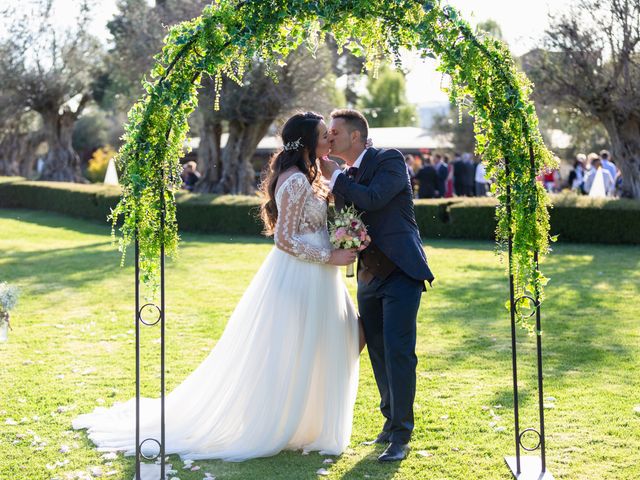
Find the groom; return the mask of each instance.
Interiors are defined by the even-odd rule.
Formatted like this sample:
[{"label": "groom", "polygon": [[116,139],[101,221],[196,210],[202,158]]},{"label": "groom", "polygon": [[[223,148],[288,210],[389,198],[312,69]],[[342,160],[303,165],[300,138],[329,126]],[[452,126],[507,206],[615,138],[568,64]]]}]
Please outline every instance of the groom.
[{"label": "groom", "polygon": [[322,175],[329,180],[338,211],[350,203],[361,213],[373,242],[359,256],[357,272],[358,285],[357,300],[370,358],[381,399],[380,407],[385,420],[382,431],[372,443],[389,444],[377,460],[384,462],[404,460],[409,450],[408,445],[414,425],[413,403],[415,395],[417,358],[415,354],[417,313],[426,280],[430,283],[434,278],[427,264],[415,218],[410,180],[403,155],[395,149],[385,150],[367,147],[368,123],[358,110],[337,110],[332,113],[329,138],[332,156],[343,159],[349,168],[343,171],[334,161],[327,159],[321,160]]}]

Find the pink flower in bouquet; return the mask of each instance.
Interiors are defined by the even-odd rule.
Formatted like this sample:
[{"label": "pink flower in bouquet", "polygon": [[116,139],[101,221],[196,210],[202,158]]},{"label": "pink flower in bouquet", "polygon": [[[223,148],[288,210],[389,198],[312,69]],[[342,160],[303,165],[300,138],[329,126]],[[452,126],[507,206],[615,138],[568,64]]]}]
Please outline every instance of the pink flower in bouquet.
[{"label": "pink flower in bouquet", "polygon": [[361,230],[359,236],[361,241],[364,242],[366,239],[367,235],[365,230]]},{"label": "pink flower in bouquet", "polygon": [[347,231],[344,227],[341,227],[336,230],[335,236],[338,241],[341,241],[348,238],[349,237]]}]

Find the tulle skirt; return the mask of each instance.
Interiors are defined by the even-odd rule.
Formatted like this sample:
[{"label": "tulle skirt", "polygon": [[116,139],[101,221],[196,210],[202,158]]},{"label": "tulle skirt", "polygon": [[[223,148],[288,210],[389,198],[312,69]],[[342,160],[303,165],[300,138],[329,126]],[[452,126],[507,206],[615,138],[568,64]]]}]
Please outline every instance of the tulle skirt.
[{"label": "tulle skirt", "polygon": [[[184,459],[220,459],[235,461],[274,455],[284,449],[315,451],[336,455],[342,453],[349,443],[358,378],[358,326],[356,312],[337,267],[306,262],[274,248],[263,263],[236,307],[221,337],[206,359],[174,390],[166,396],[166,454],[178,454]],[[87,429],[89,437],[101,451],[123,451],[129,455],[135,454],[135,399],[107,408],[98,408],[92,413],[78,416],[73,422],[74,429]],[[141,403],[141,438],[160,438],[160,399],[142,398]]]}]

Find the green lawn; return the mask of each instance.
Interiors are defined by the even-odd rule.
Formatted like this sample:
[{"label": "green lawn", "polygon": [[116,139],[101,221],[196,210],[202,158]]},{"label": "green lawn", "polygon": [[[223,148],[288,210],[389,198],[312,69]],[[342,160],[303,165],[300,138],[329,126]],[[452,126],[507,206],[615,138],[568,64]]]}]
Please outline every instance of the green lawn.
[{"label": "green lawn", "polygon": [[[70,430],[72,417],[134,396],[133,271],[130,258],[125,268],[119,267],[119,254],[110,246],[109,227],[41,212],[0,210],[0,279],[19,285],[22,295],[13,317],[13,330],[8,344],[0,344],[0,480],[82,479],[96,466],[117,479],[133,478],[133,458],[103,459],[83,433]],[[509,321],[504,305],[508,289],[503,267],[489,242],[431,241],[425,246],[437,281],[424,298],[419,318],[417,421],[410,459],[400,464],[380,465],[374,460],[382,448],[360,445],[377,433],[382,423],[377,408],[378,398],[366,354],[363,358],[351,448],[331,465],[324,465],[321,455],[290,452],[238,464],[215,461],[194,463],[202,468],[197,472],[184,471],[178,457],[169,458],[181,480],[202,479],[207,471],[222,479],[315,479],[317,470],[326,466],[332,479],[441,479],[506,480],[510,478],[502,456],[514,454]],[[551,277],[543,310],[545,391],[547,439],[548,468],[558,480],[640,479],[640,252],[640,248],[559,244],[542,268]],[[171,390],[204,358],[220,336],[230,312],[272,245],[265,239],[185,235],[179,261],[167,264],[167,384]],[[534,339],[520,331],[521,415],[523,428],[537,425],[535,373]],[[153,395],[158,381],[158,329],[146,328],[144,332],[144,394]],[[352,294],[356,284],[349,280]]]}]

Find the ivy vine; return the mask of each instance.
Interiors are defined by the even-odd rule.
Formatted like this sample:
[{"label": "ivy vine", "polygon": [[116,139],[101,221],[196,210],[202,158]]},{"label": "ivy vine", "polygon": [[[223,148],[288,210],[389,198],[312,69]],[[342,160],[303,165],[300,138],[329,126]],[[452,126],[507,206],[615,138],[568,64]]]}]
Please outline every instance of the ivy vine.
[{"label": "ivy vine", "polygon": [[492,188],[500,203],[496,211],[498,244],[507,249],[511,237],[512,259],[509,269],[514,278],[516,296],[529,295],[543,301],[546,280],[539,270],[537,253],[542,256],[549,251],[549,197],[536,179],[539,172],[557,164],[541,138],[534,106],[530,98],[532,86],[524,74],[518,71],[505,44],[490,37],[478,37],[455,9],[438,1],[398,0],[219,0],[204,9],[201,17],[171,27],[149,78],[142,80],[146,93],[130,110],[122,147],[116,158],[121,170],[122,198],[111,214],[114,232],[121,218],[119,246],[124,259],[127,246],[138,237],[142,280],[151,285],[157,283],[161,247],[168,256],[176,253],[179,239],[174,195],[180,188],[180,161],[188,129],[188,118],[197,106],[197,92],[203,74],[213,77],[217,86],[215,109],[219,104],[222,75],[241,83],[246,65],[258,57],[273,71],[283,65],[288,54],[304,43],[312,53],[328,33],[334,36],[340,49],[345,48],[365,59],[365,68],[375,73],[381,62],[389,58],[400,66],[400,48],[406,48],[440,60],[439,70],[451,78],[448,90],[451,100],[468,109],[474,117],[478,154],[482,156],[488,175],[497,180]]}]

